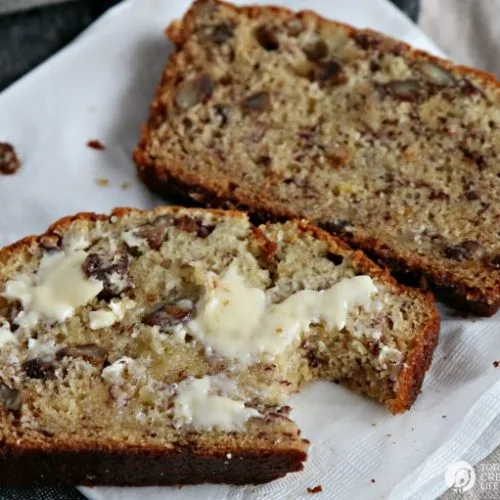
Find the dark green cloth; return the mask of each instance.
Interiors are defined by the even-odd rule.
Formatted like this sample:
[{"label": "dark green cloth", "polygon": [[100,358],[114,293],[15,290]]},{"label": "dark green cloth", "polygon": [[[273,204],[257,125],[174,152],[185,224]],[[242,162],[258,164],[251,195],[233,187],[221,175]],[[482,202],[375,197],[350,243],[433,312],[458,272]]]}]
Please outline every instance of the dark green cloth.
[{"label": "dark green cloth", "polygon": [[41,487],[0,487],[0,499],[3,500],[83,500],[86,498],[78,492],[75,488]]}]

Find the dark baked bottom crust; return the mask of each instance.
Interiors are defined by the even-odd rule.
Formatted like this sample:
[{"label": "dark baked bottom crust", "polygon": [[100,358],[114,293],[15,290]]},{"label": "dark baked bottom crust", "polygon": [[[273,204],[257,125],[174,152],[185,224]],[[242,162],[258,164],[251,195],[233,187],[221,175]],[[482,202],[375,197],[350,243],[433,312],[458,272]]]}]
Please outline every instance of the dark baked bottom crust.
[{"label": "dark baked bottom crust", "polygon": [[284,476],[288,473],[302,470],[306,452],[299,450],[277,451],[273,450],[249,452],[239,454],[233,453],[231,459],[221,454],[197,454],[187,449],[167,452],[142,450],[126,451],[113,451],[104,449],[74,450],[69,447],[61,450],[47,451],[39,449],[2,449],[0,459],[0,484],[9,485],[103,485],[142,486],[211,483],[228,483],[237,485],[265,483]]}]

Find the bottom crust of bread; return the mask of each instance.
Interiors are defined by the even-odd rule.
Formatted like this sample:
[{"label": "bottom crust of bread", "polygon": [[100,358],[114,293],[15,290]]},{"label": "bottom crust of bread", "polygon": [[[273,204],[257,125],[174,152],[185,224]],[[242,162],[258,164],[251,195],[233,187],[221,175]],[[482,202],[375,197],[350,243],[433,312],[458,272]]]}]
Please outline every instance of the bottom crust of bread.
[{"label": "bottom crust of bread", "polygon": [[0,458],[0,485],[100,485],[139,486],[181,485],[205,483],[227,483],[236,485],[265,483],[284,476],[288,473],[302,470],[306,452],[300,449],[278,450],[249,450],[234,452],[230,455],[214,452],[197,452],[189,449],[163,450],[136,448],[124,448],[118,451],[108,449],[104,446],[85,449],[73,449],[69,442],[67,447],[62,446],[58,449],[46,450],[41,446],[2,448]]}]

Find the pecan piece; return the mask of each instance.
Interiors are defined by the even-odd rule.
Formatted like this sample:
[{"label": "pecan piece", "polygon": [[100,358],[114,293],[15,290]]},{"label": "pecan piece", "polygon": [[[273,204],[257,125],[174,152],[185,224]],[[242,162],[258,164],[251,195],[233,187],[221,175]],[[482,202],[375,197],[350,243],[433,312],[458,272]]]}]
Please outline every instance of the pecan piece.
[{"label": "pecan piece", "polygon": [[158,326],[162,329],[171,327],[188,322],[190,320],[193,310],[192,308],[182,307],[175,305],[162,305],[160,308],[144,317],[143,316],[142,322],[147,325],[152,326]]},{"label": "pecan piece", "polygon": [[200,220],[185,215],[180,218],[175,220],[175,226],[182,231],[189,233],[195,234],[199,237],[203,239],[207,237],[212,233],[215,228],[215,225],[204,225]]},{"label": "pecan piece", "polygon": [[265,50],[269,51],[273,51],[279,49],[279,42],[276,34],[276,30],[271,27],[263,25],[256,29],[255,33],[255,37],[258,42]]},{"label": "pecan piece", "polygon": [[339,85],[343,84],[347,82],[347,77],[344,72],[341,64],[337,60],[329,59],[331,60],[322,61],[319,66],[319,67],[314,70],[312,74],[312,79],[321,83],[329,83],[335,85]]},{"label": "pecan piece", "polygon": [[20,410],[22,403],[22,393],[17,389],[12,388],[0,382],[0,405],[9,410],[16,411]]},{"label": "pecan piece", "polygon": [[394,80],[382,85],[379,87],[382,91],[384,95],[386,95],[397,98],[404,101],[416,101],[422,94],[422,89],[421,85],[419,81],[414,79],[407,79],[405,80]]},{"label": "pecan piece", "polygon": [[309,60],[314,61],[318,61],[324,58],[328,55],[328,46],[322,38],[317,38],[304,46],[303,50]]},{"label": "pecan piece", "polygon": [[14,173],[18,170],[20,166],[20,162],[15,151],[14,147],[8,143],[4,143],[0,142],[0,174],[10,175]]},{"label": "pecan piece", "polygon": [[26,374],[29,378],[38,379],[49,379],[54,377],[55,367],[52,361],[47,359],[41,358],[34,358],[26,360],[21,364],[22,368]]},{"label": "pecan piece", "polygon": [[206,73],[192,79],[183,81],[178,87],[175,96],[175,102],[179,108],[186,110],[197,104],[210,98],[213,92],[213,83],[209,76]]},{"label": "pecan piece", "polygon": [[41,247],[45,250],[49,252],[59,250],[61,245],[61,239],[58,235],[54,234],[44,234],[39,239],[39,243]]},{"label": "pecan piece", "polygon": [[449,259],[460,261],[469,260],[473,258],[482,247],[477,241],[471,240],[466,240],[456,245],[448,246],[444,248],[444,255]]},{"label": "pecan piece", "polygon": [[160,225],[147,224],[142,226],[137,230],[137,234],[140,238],[144,238],[148,243],[151,249],[158,250],[161,246],[165,238],[166,231],[166,227],[160,224]]},{"label": "pecan piece", "polygon": [[455,80],[453,76],[446,70],[440,66],[434,63],[428,61],[421,64],[419,68],[420,72],[432,83],[438,86],[451,86],[455,84]]},{"label": "pecan piece", "polygon": [[130,286],[128,275],[129,259],[126,252],[120,250],[113,254],[97,253],[90,253],[87,257],[83,264],[83,270],[89,278],[91,277],[103,283],[103,288],[98,297],[99,299],[108,300],[118,295]]},{"label": "pecan piece", "polygon": [[361,33],[357,33],[351,37],[359,47],[364,50],[375,50],[379,49],[382,43],[380,38],[373,34]]},{"label": "pecan piece", "polygon": [[483,90],[478,87],[468,79],[464,78],[459,81],[459,86],[460,90],[464,95],[468,96],[479,95],[483,97],[485,97]]},{"label": "pecan piece", "polygon": [[104,364],[107,358],[107,352],[96,344],[91,343],[89,344],[83,344],[67,346],[58,350],[56,354],[56,359],[60,360],[65,357],[82,358],[95,366],[100,366]]},{"label": "pecan piece", "polygon": [[252,94],[244,99],[242,105],[246,110],[263,111],[269,108],[270,104],[270,96],[268,92],[263,91]]},{"label": "pecan piece", "polygon": [[211,36],[212,41],[218,45],[220,45],[226,42],[233,37],[233,27],[229,24],[225,22],[221,22],[220,24],[216,25],[213,29]]}]

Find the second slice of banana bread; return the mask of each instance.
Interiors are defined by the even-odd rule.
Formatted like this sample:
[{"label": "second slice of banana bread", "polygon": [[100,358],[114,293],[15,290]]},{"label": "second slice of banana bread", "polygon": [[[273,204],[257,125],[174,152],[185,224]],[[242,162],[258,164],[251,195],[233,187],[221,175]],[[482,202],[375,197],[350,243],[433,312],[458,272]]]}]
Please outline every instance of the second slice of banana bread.
[{"label": "second slice of banana bread", "polygon": [[172,24],[167,32],[177,48],[167,65],[151,109],[151,115],[134,156],[141,176],[153,188],[167,197],[174,189],[200,204],[242,207],[268,217],[305,217],[382,261],[405,280],[437,290],[449,303],[487,316],[495,312],[500,304],[500,88],[492,76],[435,58],[370,30],[361,30],[323,19],[311,12],[294,13],[281,7],[238,7],[211,0],[199,0],[180,22]]}]

